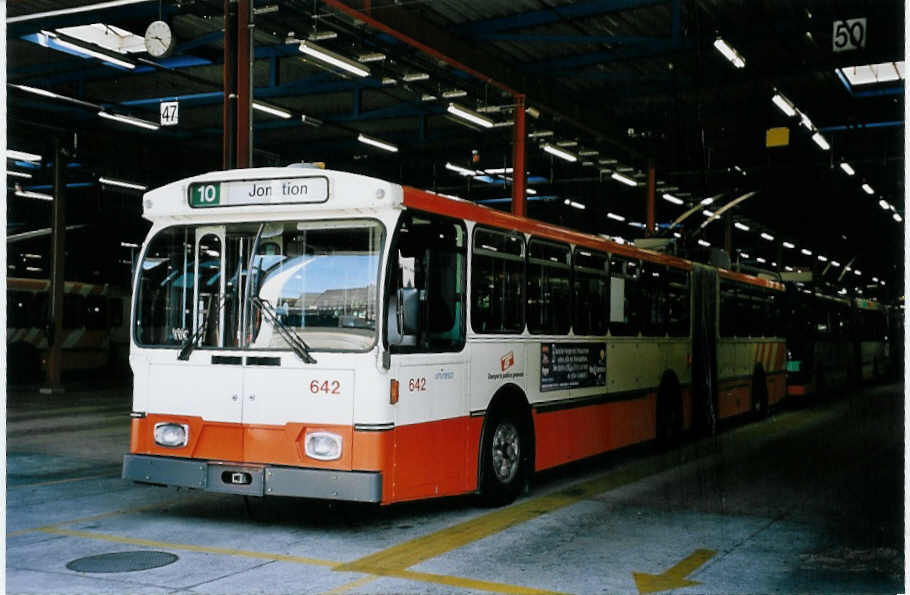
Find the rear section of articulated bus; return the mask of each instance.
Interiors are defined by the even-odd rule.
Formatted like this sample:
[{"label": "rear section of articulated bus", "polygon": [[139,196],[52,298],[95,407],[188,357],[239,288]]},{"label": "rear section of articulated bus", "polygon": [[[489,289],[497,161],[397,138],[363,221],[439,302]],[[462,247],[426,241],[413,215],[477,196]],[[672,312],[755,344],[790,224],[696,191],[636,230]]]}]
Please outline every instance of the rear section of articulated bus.
[{"label": "rear section of articulated bus", "polygon": [[[400,212],[374,202],[395,192],[391,185],[359,176],[288,169],[263,169],[216,173],[172,184],[146,195],[146,214],[153,222],[136,275],[133,302],[130,364],[135,375],[130,452],[124,458],[123,477],[141,482],[253,496],[273,495],[375,502],[384,501],[392,445],[383,429],[392,425],[386,374],[379,355],[378,326],[386,232]],[[195,195],[214,198],[209,205],[194,200]]]}]

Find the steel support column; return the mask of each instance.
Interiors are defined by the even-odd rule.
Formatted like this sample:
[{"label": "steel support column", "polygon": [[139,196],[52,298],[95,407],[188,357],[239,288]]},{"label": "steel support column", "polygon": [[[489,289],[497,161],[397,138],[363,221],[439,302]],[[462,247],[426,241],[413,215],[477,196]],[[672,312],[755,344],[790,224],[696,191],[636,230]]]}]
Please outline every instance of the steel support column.
[{"label": "steel support column", "polygon": [[513,140],[512,205],[511,211],[513,215],[522,216],[526,215],[525,197],[526,175],[525,159],[526,149],[526,127],[525,123],[526,115],[526,98],[524,94],[517,94],[514,115]]},{"label": "steel support column", "polygon": [[653,235],[655,230],[655,206],[656,184],[656,179],[655,162],[653,158],[649,160],[648,182],[646,200],[646,225],[645,236],[649,237]]},{"label": "steel support column", "polygon": [[238,0],[237,15],[237,53],[236,76],[238,97],[237,102],[237,155],[234,167],[245,168],[252,165],[252,75],[251,69],[253,64],[252,47],[252,0]]},{"label": "steel support column", "polygon": [[65,178],[66,158],[61,139],[57,138],[54,145],[54,196],[52,211],[51,262],[49,297],[49,315],[47,323],[48,352],[46,385],[40,391],[46,394],[63,391],[62,376],[63,314],[64,286],[65,238],[65,199],[66,185]]},{"label": "steel support column", "polygon": [[236,0],[224,0],[224,53],[223,76],[223,160],[222,165],[223,169],[232,169],[237,160],[237,82],[236,78],[238,17]]}]

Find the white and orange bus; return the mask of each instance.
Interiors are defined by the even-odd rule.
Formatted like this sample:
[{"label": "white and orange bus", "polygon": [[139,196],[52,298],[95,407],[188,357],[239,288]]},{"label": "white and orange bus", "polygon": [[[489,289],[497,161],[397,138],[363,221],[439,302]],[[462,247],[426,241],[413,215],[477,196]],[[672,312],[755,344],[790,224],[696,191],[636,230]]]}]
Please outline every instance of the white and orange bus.
[{"label": "white and orange bus", "polygon": [[[128,340],[129,301],[124,295],[124,291],[109,285],[67,281],[64,285],[63,309],[62,368],[64,372],[80,370],[97,370],[122,360],[126,364]],[[45,278],[7,278],[7,375],[9,384],[33,383],[40,380],[46,371],[49,347],[49,301],[50,281]]]},{"label": "white and orange bus", "polygon": [[706,427],[736,415],[765,412],[785,396],[785,345],[774,324],[782,284],[698,264],[412,188],[348,173],[291,167],[213,172],[176,182],[145,194],[143,215],[152,222],[135,282],[130,363],[135,377],[130,451],[124,458],[123,477],[132,480],[254,496],[275,495],[388,503],[475,492],[494,504],[513,500],[534,472],[655,438],[672,441],[690,428]]}]

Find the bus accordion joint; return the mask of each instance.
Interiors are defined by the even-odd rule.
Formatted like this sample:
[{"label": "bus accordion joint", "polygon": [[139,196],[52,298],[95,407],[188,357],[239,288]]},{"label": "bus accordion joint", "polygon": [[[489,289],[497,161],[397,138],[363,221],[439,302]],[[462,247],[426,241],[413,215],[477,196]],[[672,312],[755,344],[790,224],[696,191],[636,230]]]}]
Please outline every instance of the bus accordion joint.
[{"label": "bus accordion joint", "polygon": [[396,379],[391,379],[390,384],[390,396],[389,400],[390,404],[397,404],[399,399],[399,381]]}]

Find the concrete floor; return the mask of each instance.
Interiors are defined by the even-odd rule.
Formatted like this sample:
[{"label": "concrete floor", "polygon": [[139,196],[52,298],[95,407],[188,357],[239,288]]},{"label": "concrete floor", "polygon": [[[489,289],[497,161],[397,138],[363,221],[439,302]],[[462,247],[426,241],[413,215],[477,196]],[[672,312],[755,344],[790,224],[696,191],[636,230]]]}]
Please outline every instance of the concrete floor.
[{"label": "concrete floor", "polygon": [[[50,397],[17,390],[8,393],[6,590],[10,593],[540,593],[895,593],[904,591],[903,385],[878,386],[808,407],[782,409],[763,422],[727,427],[718,437],[693,441],[664,454],[647,447],[613,454],[538,476],[529,495],[502,509],[479,509],[471,498],[453,498],[381,508],[283,499],[247,502],[239,497],[138,485],[119,479],[120,458],[128,445],[129,389],[74,390]],[[180,557],[174,564],[148,570],[110,573],[78,572],[66,568],[69,562],[92,555],[139,551],[169,552]]]}]

